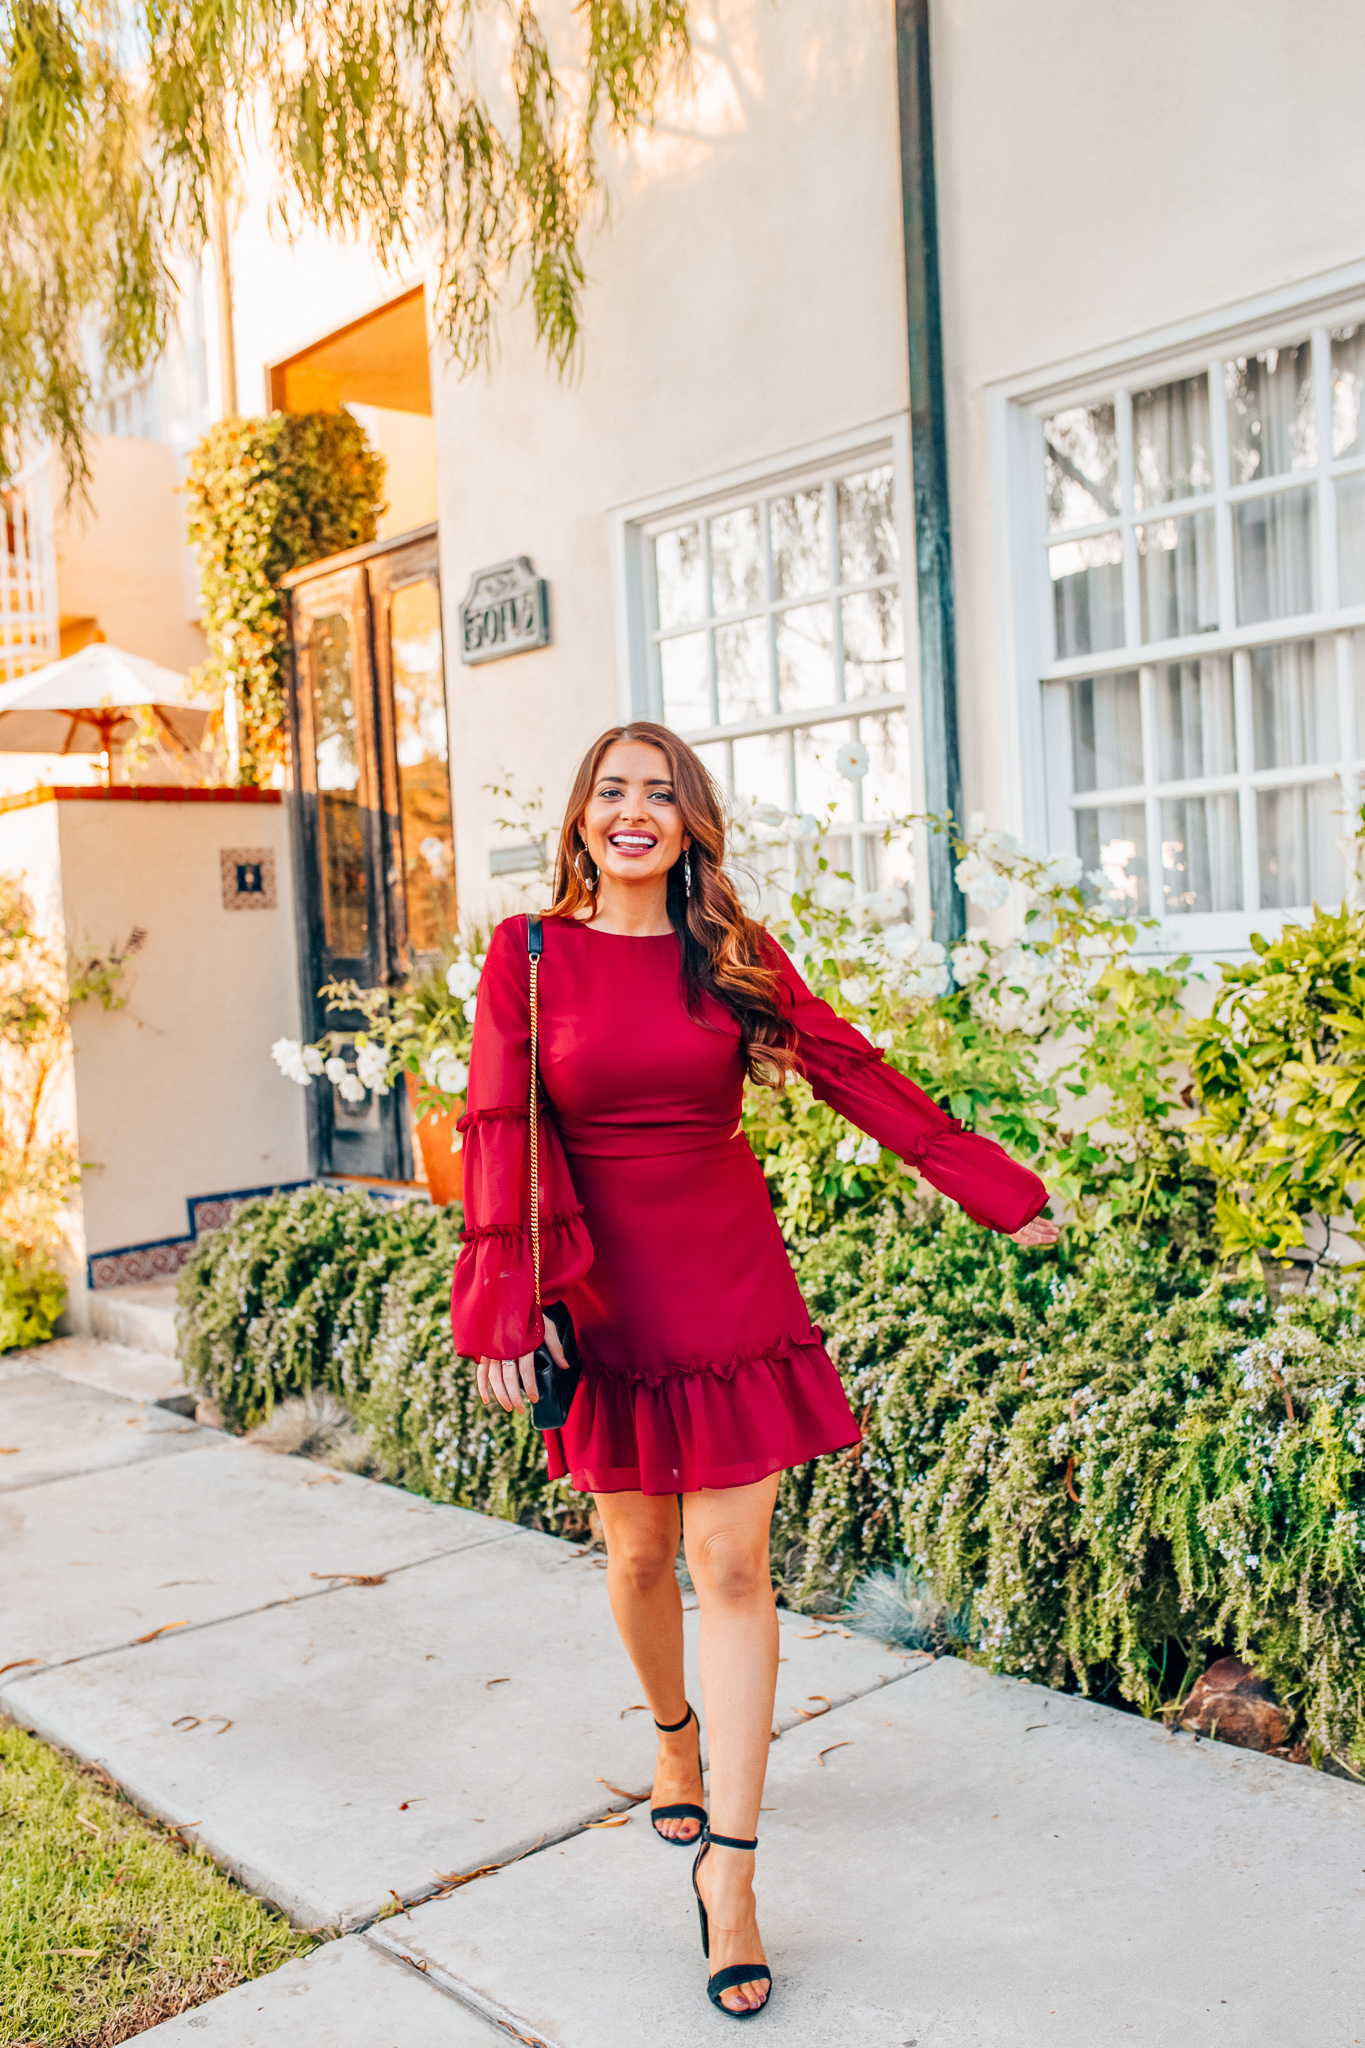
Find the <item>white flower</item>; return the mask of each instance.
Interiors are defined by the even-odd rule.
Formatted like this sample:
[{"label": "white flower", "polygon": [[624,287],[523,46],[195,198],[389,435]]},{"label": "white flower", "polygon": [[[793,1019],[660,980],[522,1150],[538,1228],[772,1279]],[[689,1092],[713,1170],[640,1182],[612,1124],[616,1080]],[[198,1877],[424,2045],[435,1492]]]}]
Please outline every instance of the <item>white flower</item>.
[{"label": "white flower", "polygon": [[985,948],[977,941],[968,939],[953,948],[951,955],[953,974],[958,984],[963,985],[978,978],[986,969],[988,958]]},{"label": "white flower", "polygon": [[861,907],[880,923],[887,924],[898,917],[906,908],[906,892],[900,887],[889,885],[868,893],[862,900]]},{"label": "white flower", "polygon": [[970,901],[985,909],[999,909],[1009,899],[1009,884],[1004,877],[996,873],[978,853],[973,851],[956,864],[955,877],[959,887]]},{"label": "white flower", "polygon": [[317,1076],[323,1073],[324,1057],[319,1047],[310,1044],[302,1047],[302,1063],[310,1076]]},{"label": "white flower", "polygon": [[356,1074],[364,1089],[373,1089],[376,1093],[385,1094],[389,1092],[387,1076],[387,1056],[382,1046],[370,1042],[357,1049]]},{"label": "white flower", "polygon": [[867,1166],[878,1164],[881,1156],[881,1146],[874,1137],[865,1136],[854,1154],[854,1165]]},{"label": "white flower", "polygon": [[468,1081],[468,1067],[450,1047],[440,1047],[431,1053],[423,1063],[423,1073],[428,1085],[444,1094],[457,1095],[463,1091]]},{"label": "white flower", "polygon": [[852,882],[845,877],[830,873],[822,875],[814,890],[816,903],[823,909],[836,911],[848,908],[852,905],[856,893]]},{"label": "white flower", "polygon": [[346,1071],[338,1084],[338,1091],[344,1100],[351,1103],[357,1103],[363,1100],[367,1091],[365,1087],[355,1074]]},{"label": "white flower", "polygon": [[844,743],[838,750],[835,761],[836,771],[847,780],[856,781],[863,779],[869,771],[871,760],[868,748],[860,742],[850,741]]},{"label": "white flower", "polygon": [[306,1064],[300,1041],[282,1036],[271,1046],[271,1054],[283,1076],[300,1085],[307,1086],[310,1080],[310,1073]]},{"label": "white flower", "polygon": [[446,976],[447,987],[452,996],[459,1000],[472,997],[477,989],[481,975],[481,966],[462,953],[448,968]]},{"label": "white flower", "polygon": [[787,837],[793,841],[802,842],[816,837],[819,831],[819,822],[810,812],[788,817],[786,828]]},{"label": "white flower", "polygon": [[326,1060],[323,1070],[328,1080],[338,1087],[348,1077],[349,1071],[344,1060],[338,1056],[332,1056]]},{"label": "white flower", "polygon": [[895,1032],[889,1028],[873,1035],[872,1042],[876,1047],[883,1051],[890,1050],[894,1043]]},{"label": "white flower", "polygon": [[870,1002],[872,993],[871,983],[866,977],[854,975],[840,981],[839,986],[839,993],[844,1002],[852,1008],[861,1009]]},{"label": "white flower", "polygon": [[467,1021],[472,1025],[475,1019],[477,998],[471,994],[463,1003],[463,1013]]},{"label": "white flower", "polygon": [[848,1135],[839,1141],[836,1147],[836,1158],[840,1163],[849,1164],[853,1162],[858,1145],[858,1138],[854,1135]]},{"label": "white flower", "polygon": [[1040,890],[1067,889],[1075,887],[1081,882],[1083,874],[1083,862],[1075,855],[1054,853],[1043,863],[1037,886]]}]

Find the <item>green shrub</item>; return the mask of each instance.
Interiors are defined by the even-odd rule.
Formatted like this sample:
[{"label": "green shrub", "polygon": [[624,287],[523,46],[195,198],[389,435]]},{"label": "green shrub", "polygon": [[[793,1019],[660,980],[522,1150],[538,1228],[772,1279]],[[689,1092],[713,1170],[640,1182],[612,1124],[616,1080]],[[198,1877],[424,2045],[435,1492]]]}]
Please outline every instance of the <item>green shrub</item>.
[{"label": "green shrub", "polygon": [[1316,1290],[1279,1303],[1216,1272],[1203,1258],[1114,1233],[1049,1254],[1023,1252],[934,1201],[902,1216],[886,1205],[874,1220],[846,1225],[806,1255],[800,1275],[867,1435],[861,1448],[783,1477],[779,1526],[804,1539],[814,1583],[825,1584],[833,1561],[845,1587],[870,1566],[906,1559],[950,1606],[970,1600],[978,1650],[1000,1669],[1125,1699],[1149,1714],[1174,1699],[1211,1654],[1234,1649],[1270,1678],[1312,1748],[1365,1768],[1365,1328],[1355,1287],[1324,1272]]},{"label": "green shrub", "polygon": [[363,1193],[318,1186],[251,1202],[228,1229],[207,1235],[183,1270],[179,1285],[181,1348],[188,1380],[212,1398],[230,1429],[248,1429],[265,1420],[278,1401],[318,1386],[347,1398],[365,1385],[385,1286],[408,1263],[434,1253],[445,1263],[447,1292],[459,1244],[460,1212],[416,1204],[383,1208]]},{"label": "green shrub", "polygon": [[45,1342],[53,1335],[54,1326],[64,1309],[67,1285],[44,1249],[29,1250],[14,1241],[0,1240],[0,1352]]},{"label": "green shrub", "polygon": [[384,458],[369,447],[363,428],[348,412],[340,411],[223,419],[211,427],[192,452],[185,482],[187,536],[197,551],[210,659],[197,673],[201,684],[219,705],[230,687],[235,693],[238,717],[239,775],[246,783],[263,783],[287,755],[283,672],[288,636],[287,605],[278,581],[288,571],[373,539],[383,502]]}]

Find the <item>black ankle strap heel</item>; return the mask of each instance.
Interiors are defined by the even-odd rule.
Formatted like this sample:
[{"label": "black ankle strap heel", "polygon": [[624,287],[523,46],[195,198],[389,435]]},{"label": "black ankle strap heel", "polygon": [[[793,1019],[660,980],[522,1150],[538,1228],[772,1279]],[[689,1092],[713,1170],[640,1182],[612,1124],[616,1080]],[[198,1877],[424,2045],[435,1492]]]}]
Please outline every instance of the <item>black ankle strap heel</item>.
[{"label": "black ankle strap heel", "polygon": [[[659,1838],[673,1845],[691,1847],[705,1831],[707,1817],[705,1809],[694,1804],[684,1802],[651,1808],[651,1821]],[[661,1819],[690,1819],[699,1822],[698,1834],[682,1836],[666,1835],[658,1824]],[[676,1724],[660,1724],[656,1719],[654,1724],[660,1732],[672,1733],[681,1732],[696,1717],[689,1703],[687,1714]],[[698,1768],[700,1773],[700,1731],[698,1723]]]},{"label": "black ankle strap heel", "polygon": [[[707,1980],[707,1994],[711,2003],[727,2017],[739,2020],[751,2018],[766,2009],[771,1993],[772,1975],[765,1964],[737,1964],[715,1973]],[[699,1913],[703,1953],[709,1960],[709,1929],[707,1912],[696,1877],[702,1861],[710,1847],[719,1846],[742,1851],[757,1851],[757,1839],[746,1840],[714,1834],[708,1829],[703,1835],[694,1864],[692,1880]],[[769,1987],[769,1996],[758,2006],[739,2011],[724,2005],[721,1993],[738,1985],[765,1979]]]}]

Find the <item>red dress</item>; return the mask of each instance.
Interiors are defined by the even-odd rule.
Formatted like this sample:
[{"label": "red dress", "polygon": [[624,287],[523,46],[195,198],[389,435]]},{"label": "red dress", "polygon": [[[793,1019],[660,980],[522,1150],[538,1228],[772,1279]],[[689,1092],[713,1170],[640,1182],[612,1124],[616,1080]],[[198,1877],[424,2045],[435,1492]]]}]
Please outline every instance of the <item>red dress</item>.
[{"label": "red dress", "polygon": [[[584,1370],[565,1428],[546,1434],[550,1473],[583,1491],[669,1493],[740,1485],[859,1441],[858,1427],[794,1279],[761,1168],[740,1127],[743,1081],[737,1020],[708,998],[701,1020],[689,1015],[682,996],[677,938],[612,936],[573,920],[546,918],[539,981],[542,1299],[565,1301],[573,1317]],[[535,1348],[543,1328],[534,1300],[529,1221],[529,993],[526,919],[517,916],[495,929],[478,993],[464,1134],[465,1241],[454,1275],[451,1324],[460,1354],[512,1359]],[[784,1000],[797,1031],[799,1066],[817,1094],[986,1225],[1013,1233],[1046,1205],[1044,1184],[985,1137],[964,1131],[803,983],[775,944]]]}]

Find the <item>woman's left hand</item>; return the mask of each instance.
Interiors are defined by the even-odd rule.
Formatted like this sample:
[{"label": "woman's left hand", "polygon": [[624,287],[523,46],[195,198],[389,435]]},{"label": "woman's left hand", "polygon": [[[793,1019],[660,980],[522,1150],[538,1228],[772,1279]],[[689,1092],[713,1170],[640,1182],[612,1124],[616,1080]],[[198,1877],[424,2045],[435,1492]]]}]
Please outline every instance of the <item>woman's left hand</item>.
[{"label": "woman's left hand", "polygon": [[1017,1231],[1010,1234],[1011,1241],[1023,1247],[1047,1247],[1056,1243],[1061,1233],[1058,1225],[1043,1217],[1036,1217]]}]

